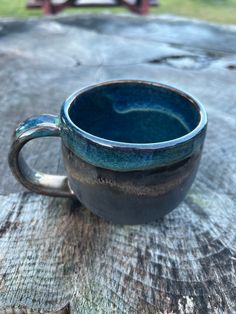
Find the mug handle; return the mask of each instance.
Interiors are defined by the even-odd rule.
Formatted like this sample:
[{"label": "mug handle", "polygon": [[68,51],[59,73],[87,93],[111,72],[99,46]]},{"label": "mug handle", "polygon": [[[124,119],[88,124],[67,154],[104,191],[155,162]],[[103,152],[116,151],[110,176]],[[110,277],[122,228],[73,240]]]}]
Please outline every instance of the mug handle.
[{"label": "mug handle", "polygon": [[30,168],[24,159],[21,150],[26,143],[35,138],[53,136],[55,137],[60,136],[59,117],[52,115],[40,115],[38,116],[29,118],[20,124],[15,131],[12,142],[8,158],[10,168],[16,179],[28,189],[40,194],[61,197],[74,197],[74,192],[69,188],[68,179],[66,176],[46,174],[42,173]]}]

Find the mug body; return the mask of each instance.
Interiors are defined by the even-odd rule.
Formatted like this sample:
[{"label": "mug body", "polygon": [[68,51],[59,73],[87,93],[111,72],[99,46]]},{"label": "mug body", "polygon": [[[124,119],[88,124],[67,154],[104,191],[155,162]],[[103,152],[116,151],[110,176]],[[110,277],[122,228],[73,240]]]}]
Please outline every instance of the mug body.
[{"label": "mug body", "polygon": [[96,214],[115,223],[126,224],[137,224],[152,221],[163,216],[175,208],[182,201],[189,189],[195,177],[198,168],[205,136],[207,123],[206,113],[201,104],[186,94],[171,87],[159,84],[141,81],[114,81],[100,84],[82,90],[74,94],[63,104],[60,117],[63,158],[68,177],[70,187],[78,199],[88,208]]}]

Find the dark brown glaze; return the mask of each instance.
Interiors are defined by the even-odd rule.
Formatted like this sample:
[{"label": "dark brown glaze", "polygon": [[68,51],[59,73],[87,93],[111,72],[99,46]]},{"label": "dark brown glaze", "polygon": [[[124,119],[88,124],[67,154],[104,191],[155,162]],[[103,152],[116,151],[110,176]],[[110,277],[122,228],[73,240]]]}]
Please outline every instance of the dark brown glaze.
[{"label": "dark brown glaze", "polygon": [[75,194],[83,204],[96,214],[104,218],[120,224],[137,224],[152,221],[163,216],[175,208],[182,201],[189,189],[195,177],[199,163],[201,151],[182,161],[169,166],[146,170],[120,172],[97,167],[87,163],[81,159],[70,150],[66,146],[62,144],[62,149],[66,168],[70,185]]}]

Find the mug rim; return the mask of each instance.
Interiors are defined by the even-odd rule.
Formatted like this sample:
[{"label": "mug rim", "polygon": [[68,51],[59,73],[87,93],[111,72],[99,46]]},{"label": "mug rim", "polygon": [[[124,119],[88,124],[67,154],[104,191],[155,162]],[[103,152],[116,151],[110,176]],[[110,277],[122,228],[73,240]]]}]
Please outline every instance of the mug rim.
[{"label": "mug rim", "polygon": [[[114,148],[120,148],[143,149],[158,149],[170,147],[187,142],[192,139],[202,131],[207,125],[207,114],[205,109],[201,102],[191,95],[176,88],[165,84],[150,81],[140,80],[112,80],[99,83],[95,84],[80,89],[67,98],[62,107],[62,113],[67,122],[71,125],[74,131],[84,138],[96,144],[107,147]],[[177,138],[166,141],[149,143],[134,143],[122,142],[111,140],[94,135],[82,129],[73,122],[69,115],[69,111],[75,99],[80,95],[93,89],[97,87],[113,85],[114,84],[129,84],[131,83],[145,85],[149,85],[165,89],[175,93],[185,98],[194,105],[200,117],[199,121],[197,125],[193,130],[182,136]]]}]

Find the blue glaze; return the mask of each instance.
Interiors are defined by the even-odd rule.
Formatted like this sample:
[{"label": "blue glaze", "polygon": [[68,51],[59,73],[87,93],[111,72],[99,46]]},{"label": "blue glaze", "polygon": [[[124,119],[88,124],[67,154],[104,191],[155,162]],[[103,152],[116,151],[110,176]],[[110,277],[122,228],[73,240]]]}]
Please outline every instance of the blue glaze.
[{"label": "blue glaze", "polygon": [[[55,134],[55,126],[59,127],[58,128],[57,134],[59,134],[59,128],[60,120],[57,116],[51,115],[41,114],[43,115],[35,116],[31,117],[19,124],[19,125],[15,131],[15,135],[20,139],[21,135],[27,135],[30,139],[32,133],[33,135],[32,139],[33,138],[39,137],[52,136],[52,133]],[[44,128],[45,125],[49,126],[47,127],[49,128]],[[52,129],[50,129],[50,124],[51,126]]]},{"label": "blue glaze", "polygon": [[108,169],[121,171],[140,170],[169,165],[182,160],[200,151],[204,140],[207,121],[206,113],[202,106],[186,94],[170,87],[149,82],[131,81],[117,81],[100,84],[83,90],[71,96],[64,104],[61,111],[61,134],[64,144],[85,161],[96,166]]},{"label": "blue glaze", "polygon": [[133,143],[151,143],[167,141],[176,138],[178,138],[188,133],[198,125],[199,116],[194,107],[189,105],[188,100],[165,89],[156,87],[152,85],[142,85],[135,83],[129,84],[114,84],[97,87],[88,92],[82,93],[74,102],[69,111],[69,116],[73,123],[86,132],[102,138],[118,142]]}]

